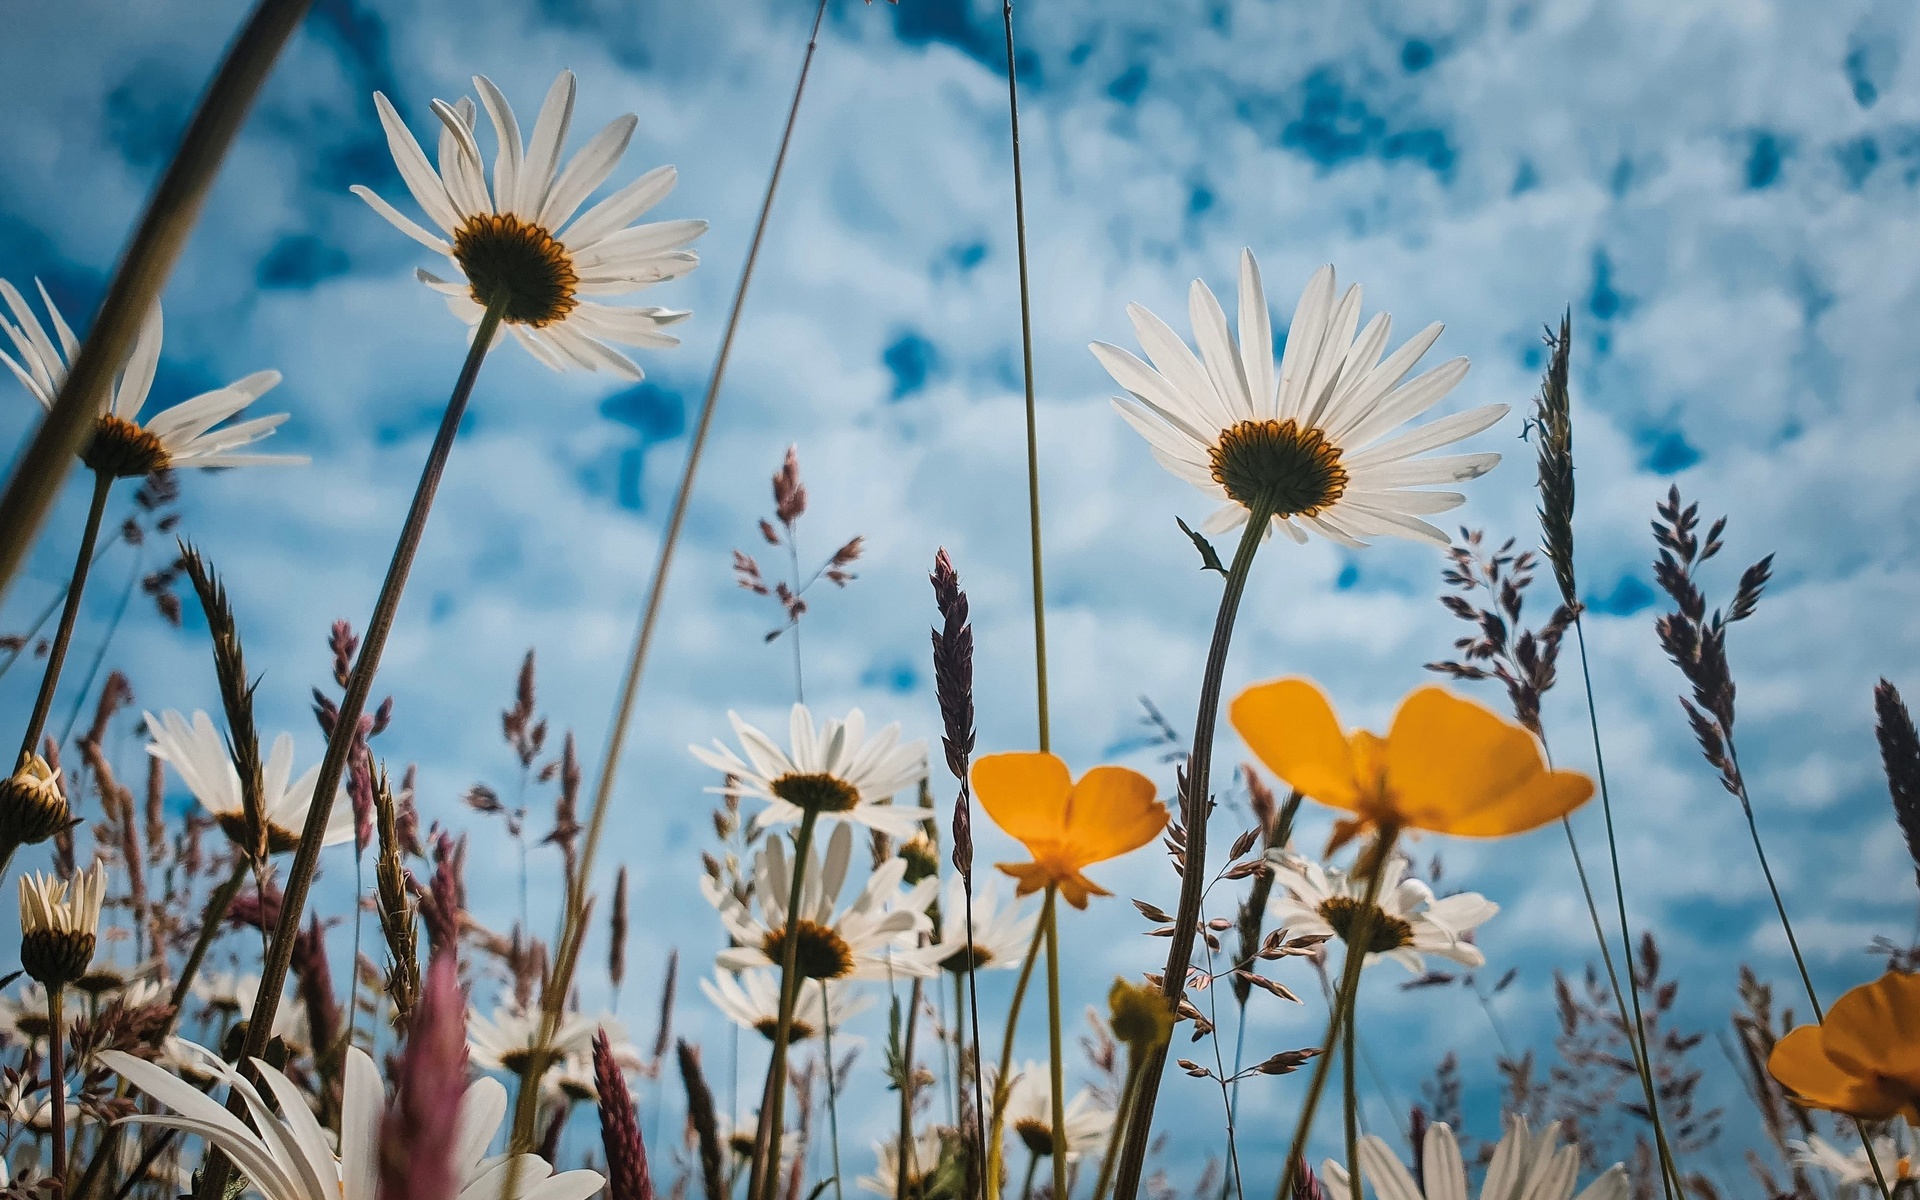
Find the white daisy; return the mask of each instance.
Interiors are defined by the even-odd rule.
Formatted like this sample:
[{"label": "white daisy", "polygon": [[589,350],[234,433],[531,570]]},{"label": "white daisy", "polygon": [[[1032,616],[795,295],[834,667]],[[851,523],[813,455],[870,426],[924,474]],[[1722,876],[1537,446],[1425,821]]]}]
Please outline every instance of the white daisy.
[{"label": "white daisy", "polygon": [[99,918],[105,896],[107,869],[102,861],[66,880],[34,872],[23,873],[18,882],[18,899],[21,934],[19,951],[21,964],[28,975],[54,989],[54,996],[85,974],[96,949]]},{"label": "white daisy", "polygon": [[[1471,968],[1485,965],[1485,955],[1464,936],[1499,912],[1499,906],[1476,893],[1462,893],[1437,899],[1424,881],[1404,878],[1409,860],[1396,854],[1385,867],[1371,929],[1366,966],[1383,957],[1393,959],[1417,974],[1425,971],[1423,953],[1435,954]],[[1290,935],[1322,935],[1346,938],[1361,907],[1367,883],[1338,868],[1328,868],[1297,855],[1283,852],[1268,858],[1275,884],[1286,890],[1270,902],[1270,912]]]},{"label": "white daisy", "polygon": [[[235,845],[245,844],[246,828],[240,778],[218,731],[205,711],[195,711],[191,727],[178,711],[169,710],[157,718],[151,713],[143,714],[151,740],[148,753],[170,764]],[[285,853],[296,848],[305,825],[321,765],[317,762],[298,778],[293,778],[294,740],[291,733],[281,733],[275,740],[262,771],[262,800],[266,810],[270,853]],[[322,842],[323,847],[344,843],[354,836],[353,808],[342,789],[337,792]]]},{"label": "white daisy", "polygon": [[[551,1100],[568,1103],[581,1102],[598,1104],[598,1090],[594,1049],[591,1038],[587,1047],[568,1054],[551,1069],[541,1084],[543,1095]],[[646,1060],[639,1050],[628,1038],[623,1026],[615,1023],[596,1028],[595,1033],[604,1031],[608,1035],[609,1047],[616,1067],[623,1076],[632,1076],[646,1071]]]},{"label": "white daisy", "polygon": [[[148,397],[155,376],[163,338],[163,315],[157,301],[143,322],[132,351],[114,387],[104,399],[94,434],[82,456],[89,467],[114,477],[142,476],[163,469],[305,464],[307,456],[242,453],[238,450],[264,438],[287,419],[287,414],[274,414],[215,429],[281,382],[278,371],[256,372],[224,387],[186,400],[153,416],[142,426],[136,419]],[[0,279],[0,293],[18,324],[0,318],[0,325],[18,353],[18,359],[0,351],[3,362],[43,406],[49,410],[81,345],[39,281],[35,281],[56,337],[50,337],[20,292],[11,283]]]},{"label": "white daisy", "polygon": [[[1479,1195],[1482,1200],[1572,1200],[1581,1158],[1577,1146],[1557,1146],[1559,1124],[1550,1124],[1537,1135],[1530,1134],[1525,1119],[1514,1118],[1496,1148]],[[1377,1200],[1467,1200],[1469,1195],[1465,1164],[1452,1131],[1444,1122],[1428,1125],[1422,1149],[1423,1190],[1389,1145],[1377,1135],[1366,1135],[1359,1143],[1360,1167]],[[1627,1200],[1632,1187],[1623,1167],[1615,1163],[1580,1193],[1579,1200]],[[1330,1195],[1341,1196],[1350,1190],[1350,1177],[1341,1165],[1329,1160],[1322,1165]]]},{"label": "white daisy", "polygon": [[[1845,1152],[1817,1135],[1810,1135],[1806,1141],[1789,1141],[1795,1164],[1819,1168],[1831,1177],[1837,1186],[1844,1188],[1864,1188],[1876,1194],[1878,1185],[1873,1166],[1863,1146]],[[1873,1141],[1874,1155],[1890,1186],[1898,1187],[1902,1182],[1920,1179],[1920,1166],[1909,1156],[1903,1155],[1892,1137],[1876,1137]]]},{"label": "white daisy", "polygon": [[[31,1073],[20,1073],[0,1093],[0,1121],[43,1135],[51,1131],[54,1112],[50,1090]],[[79,1104],[70,1098],[64,1104],[67,1128],[76,1128],[82,1116]]]},{"label": "white daisy", "polygon": [[[920,1196],[923,1192],[923,1186],[939,1165],[944,1140],[939,1129],[931,1129],[915,1135],[909,1143],[910,1155],[907,1196]],[[860,1177],[856,1182],[859,1187],[871,1193],[890,1198],[899,1196],[899,1142],[897,1138],[875,1143],[876,1167],[873,1174]]]},{"label": "white daisy", "polygon": [[842,720],[829,720],[819,728],[805,704],[794,704],[790,716],[791,754],[732,711],[727,715],[746,755],[745,761],[716,739],[713,750],[689,746],[696,759],[728,776],[729,784],[708,791],[767,800],[770,806],[756,817],[755,828],[799,821],[806,812],[862,824],[903,841],[924,830],[928,812],[917,806],[888,804],[895,794],[915,786],[927,776],[926,741],[899,742],[899,723],[890,724],[868,737],[864,714],[856,707]]},{"label": "white daisy", "polygon": [[[852,836],[849,825],[836,826],[823,863],[809,854],[796,922],[797,970],[806,980],[885,979],[893,975],[931,977],[937,970],[923,960],[908,940],[932,927],[925,910],[938,892],[937,879],[927,879],[903,893],[900,889],[907,863],[894,856],[873,871],[857,899],[836,917],[834,909],[851,860]],[[787,906],[793,877],[783,841],[776,837],[756,856],[754,900],[762,911],[759,915],[706,875],[699,882],[704,894],[737,944],[717,954],[717,966],[734,972],[781,964],[788,930]]]},{"label": "white daisy", "polygon": [[[779,971],[775,969],[759,969],[736,974],[724,971],[716,972],[714,979],[700,979],[700,989],[722,1014],[737,1025],[757,1032],[771,1040],[777,1031],[780,995]],[[798,991],[789,1037],[795,1043],[817,1037],[831,1019],[830,1031],[838,1043],[844,1021],[871,1008],[873,1000],[861,994],[849,980],[828,981],[824,999],[820,985],[810,981]]]},{"label": "white daisy", "polygon": [[[491,1019],[481,1016],[477,1010],[470,1010],[467,1023],[470,1060],[476,1069],[522,1074],[530,1062],[544,1018],[540,1008],[523,1009],[512,1003],[497,1007]],[[628,1038],[623,1024],[608,1014],[596,1019],[571,1012],[563,1015],[549,1048],[553,1058],[548,1071],[556,1070],[567,1057],[590,1053],[594,1037],[603,1027],[615,1043],[624,1044]]]},{"label": "white daisy", "polygon": [[1245,523],[1255,503],[1272,512],[1273,527],[1304,543],[1309,531],[1354,548],[1373,536],[1398,536],[1448,545],[1448,536],[1420,517],[1450,510],[1465,501],[1458,493],[1411,490],[1421,485],[1458,482],[1484,475],[1500,460],[1494,452],[1425,459],[1415,457],[1485,430],[1508,412],[1507,405],[1492,405],[1449,416],[1385,441],[1379,440],[1439,402],[1466,375],[1467,359],[1456,359],[1400,384],[1442,330],[1436,322],[1383,360],[1391,319],[1380,313],[1356,336],[1362,290],[1354,284],[1336,301],[1334,268],[1325,266],[1311,278],[1295,310],[1276,377],[1267,304],[1254,256],[1245,250],[1241,262],[1238,342],[1214,293],[1197,279],[1190,290],[1190,312],[1200,357],[1158,316],[1134,303],[1127,310],[1152,366],[1119,347],[1095,342],[1090,349],[1129,396],[1113,401],[1120,414],[1147,440],[1156,458],[1172,473],[1226,503],[1200,526],[1205,532],[1220,533]]},{"label": "white daisy", "polygon": [[403,233],[449,260],[463,278],[448,281],[420,270],[418,278],[446,296],[450,310],[470,327],[478,324],[490,300],[503,305],[502,322],[535,358],[554,370],[604,368],[638,381],[641,369],[607,342],[663,349],[679,342],[661,329],[686,317],[688,312],[601,302],[587,298],[626,295],[691,271],[699,258],[685,247],[707,230],[706,221],[686,220],[630,225],[671,190],[678,176],[673,167],[659,167],[572,219],[583,201],[605,181],[626,151],[638,117],[623,115],[599,132],[562,168],[559,162],[573,112],[575,81],[571,71],[562,71],[549,90],[528,142],[524,144],[513,110],[486,76],[473,77],[497,141],[491,189],[475,134],[476,108],[472,99],[431,104],[441,123],[437,172],[384,94],[373,97],[396,164],[412,196],[445,239],[418,225],[363,185],[350,189]]},{"label": "white daisy", "polygon": [[[372,1059],[357,1047],[347,1050],[338,1153],[298,1087],[281,1072],[256,1058],[252,1064],[280,1109],[276,1115],[252,1084],[205,1048],[190,1047],[208,1070],[241,1094],[254,1124],[251,1128],[215,1099],[157,1066],[113,1050],[102,1058],[131,1085],[174,1110],[174,1115],[132,1114],[124,1122],[174,1128],[198,1135],[227,1154],[265,1200],[376,1200],[379,1177],[380,1126],[388,1097]],[[503,1200],[509,1158],[485,1154],[506,1115],[507,1094],[500,1082],[483,1077],[468,1087],[461,1101],[453,1160],[459,1200]],[[538,1155],[522,1155],[514,1200],[586,1200],[604,1185],[602,1175],[586,1170],[557,1173]]]},{"label": "white daisy", "polygon": [[[39,982],[27,981],[16,994],[0,997],[0,1034],[8,1044],[24,1046],[36,1053],[41,1052],[51,1025],[49,1021],[46,990]],[[62,1025],[70,1029],[84,1014],[70,1005],[62,1015]]]},{"label": "white daisy", "polygon": [[936,966],[955,973],[964,973],[970,965],[977,970],[1014,968],[1019,965],[1032,942],[1039,919],[1038,909],[1024,912],[1017,899],[1003,908],[999,905],[997,877],[988,876],[972,898],[972,957],[969,961],[967,931],[967,902],[964,883],[957,875],[949,880],[946,897],[941,909],[941,921],[938,938],[923,950],[926,958]]},{"label": "white daisy", "polygon": [[[1016,1135],[1032,1155],[1043,1157],[1052,1155],[1054,1147],[1051,1080],[1048,1065],[1030,1060],[1019,1067],[1011,1085],[1003,1121],[1007,1130]],[[1068,1162],[1076,1161],[1086,1155],[1098,1156],[1104,1151],[1115,1113],[1098,1105],[1088,1089],[1083,1088],[1066,1103],[1064,1114]],[[992,1094],[997,1071],[988,1069],[988,1093]]]}]

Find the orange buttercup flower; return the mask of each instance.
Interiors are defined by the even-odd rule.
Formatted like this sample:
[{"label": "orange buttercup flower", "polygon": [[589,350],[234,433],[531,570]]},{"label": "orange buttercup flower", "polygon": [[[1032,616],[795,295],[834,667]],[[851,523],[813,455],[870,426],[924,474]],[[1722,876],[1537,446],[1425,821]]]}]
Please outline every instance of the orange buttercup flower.
[{"label": "orange buttercup flower", "polygon": [[1362,826],[1417,829],[1469,837],[1498,837],[1527,831],[1567,814],[1591,797],[1594,785],[1584,774],[1549,769],[1534,737],[1522,727],[1438,687],[1421,688],[1404,699],[1385,738],[1363,730],[1346,735],[1325,695],[1310,680],[1291,678],[1251,686],[1233,701],[1230,720],[1254,753],[1289,785],[1316,801],[1355,814],[1336,829],[1336,841],[1344,841]]},{"label": "orange buttercup flower", "polygon": [[1026,846],[1032,862],[995,864],[1018,881],[1018,895],[1027,895],[1052,884],[1073,907],[1084,909],[1090,896],[1111,894],[1081,874],[1084,867],[1132,852],[1156,838],[1170,820],[1166,807],[1157,801],[1155,784],[1137,771],[1113,766],[1095,767],[1075,784],[1064,761],[1051,753],[1017,752],[984,756],[972,766],[972,787],[988,814],[1002,830]]},{"label": "orange buttercup flower", "polygon": [[1878,980],[1849,990],[1830,1008],[1823,1024],[1795,1028],[1776,1044],[1767,1064],[1775,1080],[1798,1095],[1803,1105],[1875,1121],[1903,1115],[1909,1123],[1920,1125],[1920,975],[1890,972]]}]

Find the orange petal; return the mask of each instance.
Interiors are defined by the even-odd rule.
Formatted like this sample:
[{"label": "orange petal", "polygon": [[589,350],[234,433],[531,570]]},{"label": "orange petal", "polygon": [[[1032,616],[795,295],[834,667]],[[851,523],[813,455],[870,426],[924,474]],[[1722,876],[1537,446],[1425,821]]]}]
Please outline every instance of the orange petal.
[{"label": "orange petal", "polygon": [[1491,837],[1523,832],[1569,813],[1592,796],[1592,782],[1576,772],[1548,771],[1532,733],[1483,707],[1436,687],[1425,687],[1408,696],[1397,713],[1388,740],[1388,780],[1394,808],[1409,826],[1465,836]]},{"label": "orange petal", "polygon": [[1876,1074],[1899,1082],[1920,1094],[1920,976],[1890,972],[1877,981],[1847,991],[1830,1009],[1823,1027],[1825,1051],[1839,1068],[1864,1076]]},{"label": "orange petal", "polygon": [[1026,863],[996,863],[997,869],[1017,880],[1016,897],[1025,896],[1042,890],[1046,885],[1053,881],[1053,872],[1038,862]]},{"label": "orange petal", "polygon": [[1323,804],[1352,811],[1358,808],[1360,794],[1349,744],[1327,699],[1315,685],[1305,679],[1288,678],[1248,687],[1230,705],[1230,721],[1254,754],[1289,786]]},{"label": "orange petal", "polygon": [[1083,874],[1076,872],[1057,881],[1061,898],[1078,910],[1087,909],[1090,896],[1112,896],[1111,892],[1094,883]]},{"label": "orange petal", "polygon": [[1010,836],[1031,848],[1036,842],[1060,839],[1063,833],[1072,785],[1070,773],[1062,760],[1050,753],[1014,752],[984,756],[972,768],[973,790],[992,820]]},{"label": "orange petal", "polygon": [[1141,773],[1118,766],[1099,766],[1087,772],[1071,791],[1060,851],[1076,868],[1124,855],[1152,841],[1165,828],[1170,818],[1167,808],[1156,800],[1157,786]]},{"label": "orange petal", "polygon": [[1774,1079],[1815,1107],[1875,1120],[1891,1116],[1903,1108],[1903,1098],[1871,1077],[1857,1076],[1837,1066],[1827,1052],[1821,1026],[1803,1026],[1790,1031],[1775,1045],[1767,1066]]}]

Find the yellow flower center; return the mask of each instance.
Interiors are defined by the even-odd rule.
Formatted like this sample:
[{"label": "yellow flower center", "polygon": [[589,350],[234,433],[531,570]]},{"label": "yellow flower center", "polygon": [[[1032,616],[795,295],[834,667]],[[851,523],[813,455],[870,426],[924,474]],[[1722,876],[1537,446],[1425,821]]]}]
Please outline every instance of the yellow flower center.
[{"label": "yellow flower center", "polygon": [[[815,1036],[816,1031],[811,1025],[796,1016],[790,1023],[789,1041],[797,1042],[807,1040]],[[778,1024],[776,1017],[765,1017],[755,1022],[754,1028],[769,1040],[776,1039]]]},{"label": "yellow flower center", "polygon": [[819,813],[847,812],[857,806],[860,798],[858,791],[844,780],[826,773],[796,773],[783,776],[771,782],[769,789],[775,796],[808,812]]},{"label": "yellow flower center", "polygon": [[579,280],[568,252],[547,229],[508,214],[481,214],[470,217],[453,238],[453,256],[468,279],[473,300],[485,307],[500,301],[503,321],[537,328],[563,319],[576,305]]},{"label": "yellow flower center", "polygon": [[1333,928],[1342,941],[1351,943],[1357,919],[1365,909],[1371,908],[1371,918],[1368,924],[1365,953],[1379,954],[1410,946],[1413,939],[1413,927],[1403,919],[1389,915],[1376,906],[1366,906],[1356,897],[1335,896],[1319,905],[1318,912]]},{"label": "yellow flower center", "polygon": [[1211,474],[1233,500],[1249,508],[1261,503],[1271,507],[1276,517],[1313,516],[1334,504],[1345,491],[1349,478],[1341,460],[1341,452],[1318,428],[1304,427],[1291,420],[1244,421],[1222,432],[1210,452]]},{"label": "yellow flower center", "polygon": [[97,420],[94,434],[82,455],[82,461],[91,469],[115,478],[128,478],[145,476],[170,466],[171,459],[160,438],[133,422],[111,415],[102,415]]},{"label": "yellow flower center", "polygon": [[[851,973],[854,965],[853,951],[847,942],[830,927],[803,919],[792,925],[792,934],[797,940],[795,964],[797,972],[806,979],[829,980],[841,978]],[[775,963],[784,963],[789,927],[783,927],[770,932],[763,941],[762,950]]]},{"label": "yellow flower center", "polygon": [[970,970],[976,970],[986,966],[994,960],[992,952],[977,942],[973,944],[970,955],[967,945],[963,944],[939,963],[942,968],[957,975],[964,975]]}]

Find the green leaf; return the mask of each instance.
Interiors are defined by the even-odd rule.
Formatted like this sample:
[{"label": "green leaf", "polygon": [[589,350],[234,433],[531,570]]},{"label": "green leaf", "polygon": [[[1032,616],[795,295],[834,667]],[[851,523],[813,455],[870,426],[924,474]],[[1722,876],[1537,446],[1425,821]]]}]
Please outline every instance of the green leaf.
[{"label": "green leaf", "polygon": [[807,1200],[818,1200],[828,1187],[834,1183],[837,1177],[830,1177],[818,1182],[808,1194]]},{"label": "green leaf", "polygon": [[1183,519],[1175,517],[1179,527],[1185,532],[1201,555],[1203,561],[1202,569],[1216,572],[1223,575],[1227,573],[1215,549],[1205,537],[1188,526]]}]

